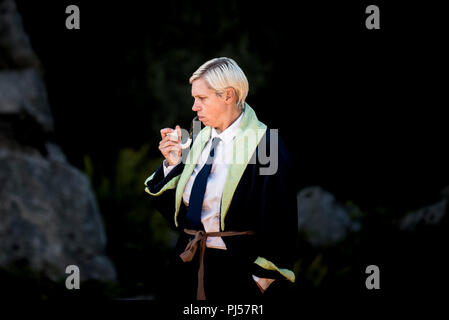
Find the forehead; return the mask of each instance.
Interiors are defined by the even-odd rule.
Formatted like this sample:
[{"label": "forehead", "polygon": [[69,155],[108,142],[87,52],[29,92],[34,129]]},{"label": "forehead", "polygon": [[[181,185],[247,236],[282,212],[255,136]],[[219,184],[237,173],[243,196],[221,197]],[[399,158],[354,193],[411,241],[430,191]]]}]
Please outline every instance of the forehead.
[{"label": "forehead", "polygon": [[201,78],[198,79],[192,82],[192,89],[191,87],[192,96],[205,95],[207,95],[213,93],[215,91],[208,87],[208,86],[205,80]]}]

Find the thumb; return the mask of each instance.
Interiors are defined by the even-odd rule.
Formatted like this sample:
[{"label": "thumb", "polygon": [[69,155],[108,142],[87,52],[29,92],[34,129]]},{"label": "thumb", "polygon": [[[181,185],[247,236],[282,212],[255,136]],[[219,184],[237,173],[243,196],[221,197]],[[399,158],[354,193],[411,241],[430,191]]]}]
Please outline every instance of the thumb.
[{"label": "thumb", "polygon": [[179,125],[177,125],[176,128],[177,133],[178,137],[178,142],[181,142],[182,138],[181,133],[181,129]]}]

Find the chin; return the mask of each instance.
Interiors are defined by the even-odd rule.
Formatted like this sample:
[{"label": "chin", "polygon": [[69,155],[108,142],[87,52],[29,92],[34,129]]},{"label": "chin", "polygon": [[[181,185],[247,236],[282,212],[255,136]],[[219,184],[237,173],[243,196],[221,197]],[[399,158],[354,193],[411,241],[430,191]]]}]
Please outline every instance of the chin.
[{"label": "chin", "polygon": [[207,118],[205,119],[200,120],[204,126],[209,126],[213,128],[214,128],[214,123],[210,122]]}]

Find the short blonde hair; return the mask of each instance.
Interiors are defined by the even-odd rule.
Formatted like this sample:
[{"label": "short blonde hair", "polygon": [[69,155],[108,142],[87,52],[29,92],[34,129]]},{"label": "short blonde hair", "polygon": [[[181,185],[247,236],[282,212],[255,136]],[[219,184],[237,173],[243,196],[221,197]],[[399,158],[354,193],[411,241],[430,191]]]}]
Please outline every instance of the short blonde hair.
[{"label": "short blonde hair", "polygon": [[219,58],[215,58],[206,62],[197,69],[192,75],[189,80],[190,85],[194,81],[200,78],[204,79],[210,88],[216,91],[217,95],[221,95],[225,89],[232,87],[234,89],[237,99],[237,105],[241,111],[244,109],[245,100],[247,96],[249,89],[247,78],[242,70],[233,59],[222,57]]}]

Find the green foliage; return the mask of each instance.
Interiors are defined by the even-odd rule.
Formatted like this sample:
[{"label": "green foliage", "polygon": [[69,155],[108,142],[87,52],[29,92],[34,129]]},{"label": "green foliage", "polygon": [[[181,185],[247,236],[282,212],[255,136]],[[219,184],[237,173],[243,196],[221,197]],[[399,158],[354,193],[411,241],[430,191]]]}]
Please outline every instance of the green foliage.
[{"label": "green foliage", "polygon": [[323,262],[323,256],[320,252],[312,262],[306,271],[306,276],[312,283],[314,287],[318,287],[322,282],[324,278],[328,273],[328,271],[329,267],[325,264]]},{"label": "green foliage", "polygon": [[105,224],[108,241],[108,254],[116,266],[123,296],[129,296],[153,293],[159,285],[153,275],[164,269],[170,248],[174,245],[175,235],[169,228],[167,223],[161,215],[152,208],[149,195],[144,191],[144,182],[148,176],[157,169],[161,162],[161,158],[150,159],[148,155],[150,147],[148,143],[138,149],[126,148],[119,150],[117,160],[112,172],[98,177],[93,162],[89,156],[85,155],[85,171],[93,182],[99,205]]}]

